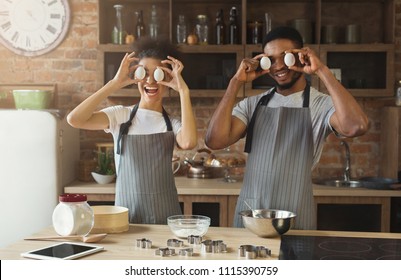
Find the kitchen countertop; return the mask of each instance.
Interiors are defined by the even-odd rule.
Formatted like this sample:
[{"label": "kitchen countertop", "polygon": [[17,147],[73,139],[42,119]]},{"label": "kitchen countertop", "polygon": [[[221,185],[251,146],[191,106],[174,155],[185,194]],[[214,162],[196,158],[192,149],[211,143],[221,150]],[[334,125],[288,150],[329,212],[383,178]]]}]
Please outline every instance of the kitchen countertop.
[{"label": "kitchen countertop", "polygon": [[[195,179],[182,176],[175,177],[178,195],[239,195],[242,186],[242,182],[229,183],[224,182],[222,178],[210,179]],[[401,190],[379,190],[360,188],[351,188],[335,187],[313,184],[313,196],[347,196],[370,197],[401,197]],[[115,194],[115,183],[102,185],[92,182],[85,182],[75,181],[64,188],[64,193],[75,193],[98,194]]]},{"label": "kitchen countertop", "polygon": [[[199,245],[190,245],[184,240],[185,247],[194,247],[194,256],[182,256],[178,255],[179,248],[176,248],[176,255],[172,256],[162,257],[155,254],[156,249],[160,247],[166,247],[168,239],[176,238],[171,232],[167,225],[163,225],[131,224],[128,232],[110,234],[103,240],[97,244],[103,246],[105,250],[95,254],[83,257],[82,259],[105,260],[158,260],[162,259],[209,260],[217,259],[224,260],[234,259],[239,260],[246,258],[238,256],[238,248],[242,245],[260,245],[269,248],[272,252],[272,256],[265,259],[278,259],[281,239],[280,237],[272,238],[261,238],[251,233],[246,228],[236,228],[210,227],[203,240],[221,240],[227,245],[228,253],[202,253]],[[384,238],[401,239],[401,234],[397,233],[387,233],[323,231],[290,230],[286,235],[320,236],[329,237],[335,236],[340,237]],[[25,259],[19,255],[23,252],[54,244],[62,241],[42,241],[22,240],[0,249],[0,260]],[[148,249],[144,249],[136,247],[136,239],[142,239],[143,237],[152,241],[152,248]],[[55,234],[53,228],[49,227],[34,235],[37,237]]]}]

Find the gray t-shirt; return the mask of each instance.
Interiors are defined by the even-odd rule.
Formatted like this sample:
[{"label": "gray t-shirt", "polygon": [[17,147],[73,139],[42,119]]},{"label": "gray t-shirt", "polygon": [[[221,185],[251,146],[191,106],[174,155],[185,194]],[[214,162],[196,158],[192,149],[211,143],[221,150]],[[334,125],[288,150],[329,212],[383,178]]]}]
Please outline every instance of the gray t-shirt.
[{"label": "gray t-shirt", "polygon": [[[313,169],[319,161],[322,151],[324,142],[326,138],[333,130],[329,122],[330,118],[335,110],[330,96],[326,94],[322,93],[311,87],[310,92],[310,102],[309,106],[311,113],[314,145],[313,162]],[[257,104],[261,97],[269,93],[269,91],[257,95],[246,98],[241,101],[234,107],[232,115],[238,118],[247,126],[250,121]],[[267,106],[273,108],[284,107],[301,108],[303,103],[303,91],[298,92],[288,96],[284,96],[276,92],[269,102]]]}]

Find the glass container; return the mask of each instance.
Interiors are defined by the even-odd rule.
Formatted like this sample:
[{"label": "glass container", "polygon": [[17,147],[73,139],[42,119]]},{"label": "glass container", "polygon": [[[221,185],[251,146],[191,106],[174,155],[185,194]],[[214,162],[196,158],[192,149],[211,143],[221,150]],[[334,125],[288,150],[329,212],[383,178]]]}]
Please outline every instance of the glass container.
[{"label": "glass container", "polygon": [[63,194],[59,196],[59,204],[55,208],[53,212],[52,218],[53,226],[55,230],[58,234],[62,236],[79,235],[87,235],[91,230],[94,224],[94,214],[92,209],[87,202],[87,196],[82,194]]},{"label": "glass container", "polygon": [[185,44],[187,41],[187,27],[186,20],[184,15],[179,15],[178,20],[177,26],[176,27],[177,39],[177,43],[180,44]]},{"label": "glass container", "polygon": [[229,34],[229,44],[239,44],[239,30],[238,21],[237,19],[238,15],[236,7],[232,7],[230,11],[230,15]]},{"label": "glass container", "polygon": [[143,11],[141,10],[138,12],[136,12],[137,18],[136,29],[135,27],[136,33],[136,38],[139,39],[144,36],[145,36],[145,25],[143,19]]},{"label": "glass container", "polygon": [[225,34],[226,30],[224,22],[223,12],[222,8],[217,14],[216,16],[215,35],[215,44],[220,45],[225,44],[225,39],[226,35]]},{"label": "glass container", "polygon": [[399,80],[396,87],[396,106],[401,106],[401,80]]},{"label": "glass container", "polygon": [[125,33],[123,29],[122,17],[122,13],[123,5],[114,5],[114,7],[116,11],[116,23],[112,31],[112,43],[115,44],[124,44],[125,40]]},{"label": "glass container", "polygon": [[152,5],[151,14],[151,18],[149,26],[149,34],[152,39],[157,39],[159,35],[159,26],[158,22],[156,6],[154,5]]},{"label": "glass container", "polygon": [[198,43],[202,45],[207,45],[209,41],[208,38],[209,34],[209,30],[208,26],[207,17],[206,15],[198,15],[197,18],[197,22],[195,27],[197,38],[198,36]]}]

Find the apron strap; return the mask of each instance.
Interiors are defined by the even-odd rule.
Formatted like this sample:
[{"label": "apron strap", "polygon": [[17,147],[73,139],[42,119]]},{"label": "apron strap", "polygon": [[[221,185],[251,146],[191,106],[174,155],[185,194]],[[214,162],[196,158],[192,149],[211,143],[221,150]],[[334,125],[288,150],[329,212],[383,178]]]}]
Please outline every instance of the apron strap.
[{"label": "apron strap", "polygon": [[[273,90],[269,93],[261,97],[257,104],[257,105],[254,111],[247,129],[247,133],[244,151],[249,154],[251,151],[252,140],[253,136],[253,132],[256,119],[257,112],[260,106],[266,106],[273,96],[276,90],[274,87]],[[311,85],[307,84],[303,92],[303,108],[307,108],[309,107],[310,95],[310,86]]]},{"label": "apron strap", "polygon": [[[122,136],[128,134],[129,128],[132,124],[132,121],[134,117],[135,116],[139,106],[139,104],[136,104],[132,110],[130,114],[129,120],[126,122],[121,124],[120,127],[117,143],[117,154],[121,154],[122,152],[122,148],[121,150],[122,144]],[[165,120],[167,128],[168,131],[172,131],[172,125],[167,113],[163,107],[163,111],[162,112],[164,120]]]}]

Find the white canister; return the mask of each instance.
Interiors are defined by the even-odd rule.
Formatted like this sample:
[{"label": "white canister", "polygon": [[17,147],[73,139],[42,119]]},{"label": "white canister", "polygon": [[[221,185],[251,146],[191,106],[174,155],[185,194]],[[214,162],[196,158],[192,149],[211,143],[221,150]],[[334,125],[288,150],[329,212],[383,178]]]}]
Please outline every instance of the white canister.
[{"label": "white canister", "polygon": [[87,235],[91,230],[94,224],[94,214],[92,209],[87,202],[87,196],[82,194],[63,194],[59,196],[59,203],[56,207],[53,212],[52,218],[53,226],[55,230],[58,234],[62,236],[77,235]]}]

